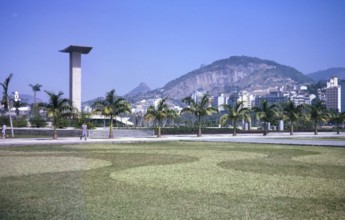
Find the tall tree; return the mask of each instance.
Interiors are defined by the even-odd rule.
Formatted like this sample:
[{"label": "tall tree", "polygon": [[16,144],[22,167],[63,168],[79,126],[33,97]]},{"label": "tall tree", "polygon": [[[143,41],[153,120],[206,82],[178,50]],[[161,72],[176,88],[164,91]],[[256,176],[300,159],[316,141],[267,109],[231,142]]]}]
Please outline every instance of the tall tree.
[{"label": "tall tree", "polygon": [[299,120],[300,117],[299,117],[303,107],[304,106],[300,105],[296,106],[294,102],[290,100],[288,102],[283,105],[283,118],[284,120],[288,120],[290,124],[290,135],[293,135],[294,127],[294,123]]},{"label": "tall tree", "polygon": [[256,118],[260,120],[263,120],[264,124],[264,131],[263,135],[266,136],[268,132],[268,123],[271,123],[275,118],[279,116],[279,112],[277,106],[274,104],[270,105],[267,101],[268,100],[263,100],[262,104],[261,102],[261,107],[254,107],[253,109],[256,114]]},{"label": "tall tree", "polygon": [[32,88],[32,90],[34,93],[34,104],[36,104],[37,100],[37,92],[41,91],[41,89],[42,85],[38,84],[33,85],[31,84],[28,85]]},{"label": "tall tree", "polygon": [[210,102],[210,97],[208,94],[204,94],[199,102],[195,101],[193,98],[189,97],[182,99],[182,103],[183,102],[188,105],[188,106],[184,108],[181,110],[181,114],[186,113],[190,113],[197,117],[198,123],[198,130],[197,137],[201,137],[201,121],[202,117],[207,116],[205,115],[210,115],[215,112],[218,112],[218,109],[211,106],[209,102]]},{"label": "tall tree", "polygon": [[20,107],[24,107],[28,104],[24,102],[22,102],[19,100],[13,102],[13,106],[15,109],[16,114],[18,117],[19,113],[19,109]]},{"label": "tall tree", "polygon": [[158,103],[157,106],[153,106],[153,105],[148,108],[146,113],[144,117],[145,117],[145,120],[152,120],[156,122],[157,122],[157,138],[161,137],[161,128],[163,121],[168,119],[169,118],[174,117],[174,115],[176,115],[176,112],[170,109],[169,109],[167,103],[166,105],[167,98],[163,98],[165,99],[161,99]]},{"label": "tall tree", "polygon": [[45,91],[45,93],[49,96],[49,100],[48,103],[40,103],[39,106],[40,107],[44,108],[47,112],[48,117],[52,120],[53,128],[53,139],[57,139],[58,138],[57,133],[57,126],[60,120],[66,117],[72,116],[73,114],[73,108],[70,100],[66,98],[62,98],[62,97],[64,93],[60,91],[58,94],[53,93],[51,92]]},{"label": "tall tree", "polygon": [[9,84],[13,76],[12,72],[5,80],[2,84],[1,82],[0,84],[3,88],[3,97],[1,103],[2,104],[4,105],[4,109],[6,113],[8,110],[10,123],[11,129],[11,134],[12,138],[14,137],[14,133],[13,126],[12,118],[10,110],[10,101],[8,93],[9,88]]},{"label": "tall tree", "polygon": [[237,136],[236,135],[237,122],[241,119],[244,119],[249,122],[250,120],[250,109],[243,107],[243,102],[241,101],[242,102],[237,102],[234,107],[230,105],[227,104],[223,105],[224,109],[229,113],[224,114],[220,119],[220,122],[223,124],[227,122],[227,121],[231,121],[234,128],[233,131],[233,136]]},{"label": "tall tree", "polygon": [[9,100],[10,102],[8,92],[9,88],[9,84],[13,76],[12,72],[5,80],[2,84],[1,82],[0,84],[3,88],[3,96],[1,104],[5,105],[4,106],[4,110],[6,111],[9,111]]},{"label": "tall tree", "polygon": [[329,116],[329,115],[323,101],[319,101],[314,104],[310,106],[309,116],[311,121],[313,122],[314,128],[314,134],[317,135],[318,135],[318,130],[317,128],[320,122],[325,122],[328,120]]},{"label": "tall tree", "polygon": [[105,99],[100,100],[93,103],[93,107],[96,109],[94,111],[97,113],[101,113],[102,115],[110,117],[109,134],[109,138],[113,138],[113,121],[114,117],[118,116],[121,114],[126,113],[130,113],[131,111],[131,107],[129,103],[124,99],[120,97],[117,97],[115,93],[114,89],[106,93]]}]

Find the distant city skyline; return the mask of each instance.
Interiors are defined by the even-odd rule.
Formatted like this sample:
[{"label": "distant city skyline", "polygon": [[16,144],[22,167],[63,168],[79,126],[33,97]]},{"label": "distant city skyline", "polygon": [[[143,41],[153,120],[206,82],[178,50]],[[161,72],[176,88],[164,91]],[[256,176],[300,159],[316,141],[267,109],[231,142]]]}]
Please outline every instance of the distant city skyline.
[{"label": "distant city skyline", "polygon": [[[0,49],[0,79],[2,83],[10,73],[14,74],[10,86],[10,92],[17,90],[21,94],[34,95],[29,84],[42,84],[42,90],[55,92],[63,91],[67,98],[69,93],[69,57],[59,51],[71,45],[89,46],[94,48],[87,56],[82,56],[82,102],[101,96],[112,89],[119,95],[124,95],[144,81],[152,89],[163,87],[166,83],[200,67],[225,58],[244,55],[270,60],[293,67],[305,74],[334,67],[345,67],[345,27],[345,0],[265,0],[261,1],[253,0],[149,0],[145,1],[133,0],[124,1],[114,0],[93,1],[89,0],[0,0],[1,51]],[[37,94],[38,98],[45,99],[46,96],[43,91]]]}]

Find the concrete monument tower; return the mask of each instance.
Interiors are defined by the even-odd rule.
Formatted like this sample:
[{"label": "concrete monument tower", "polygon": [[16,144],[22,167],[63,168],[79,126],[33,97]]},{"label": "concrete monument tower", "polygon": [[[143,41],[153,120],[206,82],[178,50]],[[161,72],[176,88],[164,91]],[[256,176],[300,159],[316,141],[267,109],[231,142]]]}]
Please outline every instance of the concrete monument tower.
[{"label": "concrete monument tower", "polygon": [[69,53],[70,55],[70,62],[69,66],[70,76],[70,86],[69,97],[72,102],[74,107],[76,107],[80,112],[81,110],[81,54],[87,54],[91,51],[92,47],[78,46],[71,45],[71,46],[59,51],[62,52]]}]

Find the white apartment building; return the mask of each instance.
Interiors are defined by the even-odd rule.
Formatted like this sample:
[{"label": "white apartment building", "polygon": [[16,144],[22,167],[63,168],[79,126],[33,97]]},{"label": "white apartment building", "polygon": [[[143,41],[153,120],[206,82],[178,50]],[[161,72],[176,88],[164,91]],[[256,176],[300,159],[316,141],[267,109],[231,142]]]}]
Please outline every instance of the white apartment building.
[{"label": "white apartment building", "polygon": [[199,102],[205,93],[203,92],[198,91],[194,91],[191,96],[191,97],[195,102]]},{"label": "white apartment building", "polygon": [[255,98],[254,96],[250,94],[246,91],[243,91],[239,93],[237,101],[239,102],[243,102],[243,107],[246,108],[251,109],[252,107],[252,103],[254,102]]},{"label": "white apartment building", "polygon": [[341,87],[338,83],[338,79],[337,77],[333,77],[327,82],[327,86],[325,90],[325,101],[327,109],[331,109],[336,110],[340,112],[342,111],[341,106]]},{"label": "white apartment building", "polygon": [[218,107],[219,111],[223,111],[224,109],[223,105],[229,104],[228,103],[228,99],[230,98],[226,96],[222,93],[217,99],[218,100],[217,104],[218,102]]}]

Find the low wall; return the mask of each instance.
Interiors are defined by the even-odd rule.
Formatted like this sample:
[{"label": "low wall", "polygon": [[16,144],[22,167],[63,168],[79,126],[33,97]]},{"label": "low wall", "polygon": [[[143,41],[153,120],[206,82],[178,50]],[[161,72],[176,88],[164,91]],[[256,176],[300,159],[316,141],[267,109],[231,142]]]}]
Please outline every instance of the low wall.
[{"label": "low wall", "polygon": [[[114,128],[113,132],[114,138],[125,137],[146,137],[153,136],[154,134],[153,129],[122,129]],[[53,135],[53,129],[43,128],[14,128],[14,134],[17,135],[37,136],[52,137]],[[58,138],[59,137],[80,137],[82,133],[82,129],[57,129]],[[109,134],[109,128],[100,129],[96,129],[88,130],[88,134],[89,138],[108,138]],[[11,134],[11,130],[7,128],[6,132],[7,136]]]},{"label": "low wall", "polygon": [[[14,131],[14,135],[19,135],[38,136],[53,136],[53,129],[43,128],[14,128],[13,131]],[[58,138],[59,137],[77,137],[81,135],[81,129],[57,129]],[[9,136],[11,133],[11,131],[8,127],[6,132]]]},{"label": "low wall", "polygon": [[[115,128],[117,129],[113,129],[113,134],[114,138],[125,137],[149,137],[154,135],[154,133],[153,129],[121,129]],[[104,139],[109,137],[109,128],[105,129],[99,129],[89,130],[88,134],[89,138],[96,139]]]}]

